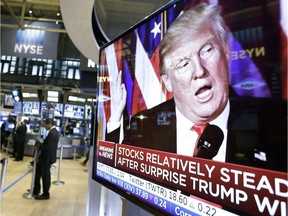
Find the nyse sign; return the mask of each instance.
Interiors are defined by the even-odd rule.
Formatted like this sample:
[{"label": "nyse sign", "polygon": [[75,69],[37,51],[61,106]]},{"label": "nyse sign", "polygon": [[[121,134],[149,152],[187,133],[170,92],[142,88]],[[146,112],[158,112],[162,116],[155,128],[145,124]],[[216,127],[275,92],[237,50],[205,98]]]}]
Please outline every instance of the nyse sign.
[{"label": "nyse sign", "polygon": [[46,29],[59,29],[61,25],[52,24],[54,23],[40,22],[34,21],[33,24],[26,22],[22,24],[28,26],[23,29],[7,30],[6,28],[0,29],[2,30],[1,51],[2,55],[22,57],[25,58],[33,58],[50,59],[57,60],[57,55],[58,39],[59,33],[55,32],[50,32]]},{"label": "nyse sign", "polygon": [[43,53],[43,46],[39,45],[23,44],[15,44],[14,52],[17,53],[34,54],[38,55],[42,55]]},{"label": "nyse sign", "polygon": [[23,53],[24,54],[30,54],[40,56],[43,54],[44,42],[45,36],[45,32],[43,28],[39,27],[33,27],[37,29],[30,29],[20,30],[22,29],[17,30],[16,37],[16,41],[14,49],[14,52],[19,54]]}]

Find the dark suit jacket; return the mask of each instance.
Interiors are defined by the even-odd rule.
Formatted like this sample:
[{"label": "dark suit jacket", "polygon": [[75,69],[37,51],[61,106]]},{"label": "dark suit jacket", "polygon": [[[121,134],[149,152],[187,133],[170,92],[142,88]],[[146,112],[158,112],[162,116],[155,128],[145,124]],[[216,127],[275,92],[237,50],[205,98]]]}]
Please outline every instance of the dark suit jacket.
[{"label": "dark suit jacket", "polygon": [[14,141],[13,139],[14,143],[25,143],[26,137],[27,128],[26,124],[22,124],[15,130]]},{"label": "dark suit jacket", "polygon": [[54,128],[49,131],[49,132],[43,143],[39,146],[39,148],[41,152],[39,158],[39,163],[46,164],[52,164],[56,162],[57,150],[59,138],[60,137],[59,133],[56,128]]},{"label": "dark suit jacket", "polygon": [[[287,172],[287,103],[283,101],[278,101],[270,99],[248,98],[238,98],[230,98],[230,111],[228,123],[228,132],[227,143],[226,162],[239,164]],[[123,144],[130,144],[135,146],[154,149],[173,153],[177,153],[176,138],[176,121],[175,104],[174,100],[169,100],[151,109],[139,113],[131,118],[130,125],[124,132],[124,139]],[[106,136],[106,140],[118,142],[119,138],[119,130],[116,130]],[[267,160],[260,160],[254,155],[260,152],[265,152]]]}]

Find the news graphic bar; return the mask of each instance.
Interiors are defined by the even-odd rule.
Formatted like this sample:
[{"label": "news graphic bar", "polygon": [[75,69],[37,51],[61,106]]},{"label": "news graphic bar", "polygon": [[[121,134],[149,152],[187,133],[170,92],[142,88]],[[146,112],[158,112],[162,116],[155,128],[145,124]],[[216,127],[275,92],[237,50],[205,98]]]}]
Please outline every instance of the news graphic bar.
[{"label": "news graphic bar", "polygon": [[104,141],[99,141],[98,145],[97,146],[97,160],[105,164],[107,164],[111,166],[114,166],[115,160],[114,154],[115,150],[115,143]]},{"label": "news graphic bar", "polygon": [[[162,186],[166,190],[178,190],[185,194],[198,199],[206,205],[206,203],[215,205],[219,209],[235,209],[232,211],[256,215],[287,215],[288,182],[286,173],[279,172],[251,167],[214,161],[200,158],[190,157],[159,151],[122,144],[116,144],[109,142],[102,141],[98,143],[98,161],[111,167],[137,177],[146,179],[151,183]],[[173,202],[160,194],[153,194],[153,191],[147,191],[152,194],[166,200],[166,205],[169,201],[169,208],[171,208],[171,203],[180,206],[177,202]],[[130,179],[125,179],[128,184]],[[193,212],[189,207],[186,209]]]},{"label": "news graphic bar", "polygon": [[204,202],[182,194],[180,191],[178,192],[171,190],[151,182],[145,180],[115,168],[111,167],[100,162],[97,162],[97,176],[127,192],[128,194],[133,195],[146,202],[172,215],[211,215],[217,216],[226,215],[236,215],[222,209]]},{"label": "news graphic bar", "polygon": [[262,214],[269,215],[287,215],[288,182],[286,173],[279,172],[234,164],[219,162],[202,158],[190,157],[149,149],[136,147],[122,144],[117,144],[115,150],[115,167],[128,173],[132,173],[137,176],[145,178],[162,185],[165,185],[170,188],[176,188],[186,194],[190,194],[219,205],[222,205],[224,209],[231,208],[244,213],[256,215]]}]

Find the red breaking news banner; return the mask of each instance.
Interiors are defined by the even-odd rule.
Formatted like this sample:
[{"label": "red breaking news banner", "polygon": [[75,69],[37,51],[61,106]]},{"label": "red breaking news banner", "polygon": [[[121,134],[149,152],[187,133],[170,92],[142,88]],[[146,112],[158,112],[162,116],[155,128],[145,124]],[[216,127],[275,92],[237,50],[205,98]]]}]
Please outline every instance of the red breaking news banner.
[{"label": "red breaking news banner", "polygon": [[110,166],[114,166],[114,152],[115,144],[112,142],[103,141],[99,141],[99,144],[96,146],[98,147],[97,151],[98,161]]},{"label": "red breaking news banner", "polygon": [[125,171],[129,173],[143,177],[150,180],[182,191],[186,194],[194,195],[225,206],[233,207],[234,209],[254,215],[262,214],[273,215],[287,215],[288,182],[287,177],[287,173],[278,172],[233,164],[219,162],[192,157],[183,156],[175,154],[121,144],[115,144],[108,142],[100,141],[98,149],[98,160],[109,165]]}]

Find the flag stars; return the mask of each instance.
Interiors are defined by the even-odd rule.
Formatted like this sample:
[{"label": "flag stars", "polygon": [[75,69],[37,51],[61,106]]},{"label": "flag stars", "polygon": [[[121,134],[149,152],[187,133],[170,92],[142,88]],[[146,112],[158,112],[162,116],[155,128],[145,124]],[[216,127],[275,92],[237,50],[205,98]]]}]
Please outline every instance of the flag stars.
[{"label": "flag stars", "polygon": [[159,32],[160,33],[161,33],[160,29],[161,21],[158,25],[155,21],[154,23],[154,27],[151,32],[152,33],[154,34],[154,40],[155,38]]}]

